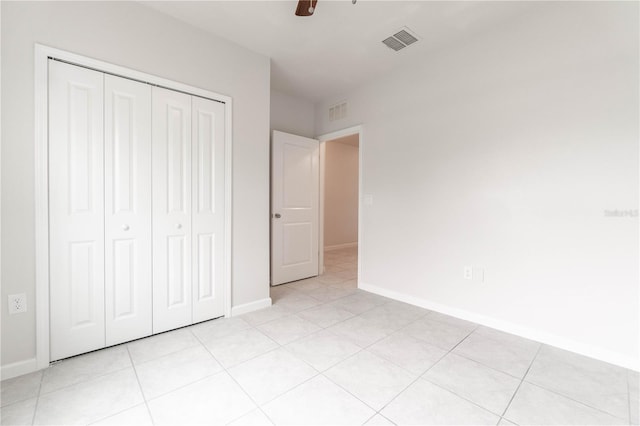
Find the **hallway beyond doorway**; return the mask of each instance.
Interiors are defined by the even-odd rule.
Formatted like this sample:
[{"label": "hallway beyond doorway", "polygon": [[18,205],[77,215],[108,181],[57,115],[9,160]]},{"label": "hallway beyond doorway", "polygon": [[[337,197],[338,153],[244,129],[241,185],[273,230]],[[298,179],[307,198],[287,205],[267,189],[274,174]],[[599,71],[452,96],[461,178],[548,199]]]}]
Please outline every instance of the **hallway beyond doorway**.
[{"label": "hallway beyond doorway", "polygon": [[357,265],[358,250],[356,246],[325,251],[324,258],[325,272],[315,277],[271,287],[271,297],[274,305],[296,310],[298,308],[305,309],[312,306],[341,298],[354,292],[357,288]]}]

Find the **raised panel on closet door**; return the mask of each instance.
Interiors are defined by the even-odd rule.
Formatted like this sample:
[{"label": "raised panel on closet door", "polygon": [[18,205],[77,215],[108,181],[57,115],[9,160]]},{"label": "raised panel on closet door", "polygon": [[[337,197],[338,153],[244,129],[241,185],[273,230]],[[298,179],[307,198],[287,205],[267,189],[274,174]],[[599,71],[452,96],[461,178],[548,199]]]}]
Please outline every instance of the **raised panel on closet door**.
[{"label": "raised panel on closet door", "polygon": [[103,91],[103,73],[51,60],[49,60],[49,187],[50,259],[50,360],[56,360],[97,349],[105,346],[104,287],[104,196]]},{"label": "raised panel on closet door", "polygon": [[193,283],[193,321],[197,322],[224,316],[223,289],[224,245],[224,165],[225,111],[223,103],[193,96],[192,101],[192,153],[193,199],[192,203],[193,265],[192,279]]},{"label": "raised panel on closet door", "polygon": [[152,269],[151,246],[151,86],[131,80],[105,74],[105,273],[106,345],[113,345],[152,334]]},{"label": "raised panel on closet door", "polygon": [[153,195],[153,332],[157,333],[192,323],[191,244],[191,97],[185,94],[153,86],[152,93],[153,105],[152,112],[153,146],[152,144]]}]

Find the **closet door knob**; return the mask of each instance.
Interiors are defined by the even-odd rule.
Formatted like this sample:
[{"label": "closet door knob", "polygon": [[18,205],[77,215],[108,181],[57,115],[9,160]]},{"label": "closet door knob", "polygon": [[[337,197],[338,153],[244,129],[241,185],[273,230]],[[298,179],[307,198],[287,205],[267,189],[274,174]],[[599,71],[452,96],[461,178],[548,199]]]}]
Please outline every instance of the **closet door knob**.
[{"label": "closet door knob", "polygon": [[129,225],[125,224],[123,226],[122,224],[122,228],[124,231],[128,231],[130,229]]},{"label": "closet door knob", "polygon": [[177,225],[176,223],[176,228],[179,229],[183,228],[182,227],[182,225],[178,223]]}]

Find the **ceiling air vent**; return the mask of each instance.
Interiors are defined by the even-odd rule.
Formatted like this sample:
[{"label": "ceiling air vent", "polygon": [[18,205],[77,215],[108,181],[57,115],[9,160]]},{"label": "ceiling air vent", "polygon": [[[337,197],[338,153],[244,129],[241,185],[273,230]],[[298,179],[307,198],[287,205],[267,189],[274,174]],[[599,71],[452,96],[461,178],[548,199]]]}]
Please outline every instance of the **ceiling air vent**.
[{"label": "ceiling air vent", "polygon": [[392,36],[382,41],[386,46],[396,51],[398,51],[406,47],[403,43],[399,41]]},{"label": "ceiling air vent", "polygon": [[399,40],[407,46],[417,41],[418,41],[418,39],[404,29],[394,34],[395,38]]},{"label": "ceiling air vent", "polygon": [[395,51],[398,51],[418,41],[418,38],[406,27],[398,31],[393,35],[383,40],[382,43]]}]

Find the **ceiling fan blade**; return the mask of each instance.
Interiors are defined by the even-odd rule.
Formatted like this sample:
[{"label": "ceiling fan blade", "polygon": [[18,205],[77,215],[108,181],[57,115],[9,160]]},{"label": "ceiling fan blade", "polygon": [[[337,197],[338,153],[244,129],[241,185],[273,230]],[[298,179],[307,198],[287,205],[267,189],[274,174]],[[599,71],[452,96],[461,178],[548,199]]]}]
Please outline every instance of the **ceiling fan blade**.
[{"label": "ceiling fan blade", "polygon": [[315,10],[317,2],[317,0],[298,0],[298,4],[296,10],[295,15],[300,16],[311,16]]}]

